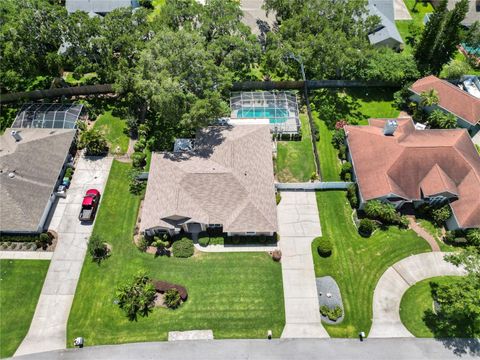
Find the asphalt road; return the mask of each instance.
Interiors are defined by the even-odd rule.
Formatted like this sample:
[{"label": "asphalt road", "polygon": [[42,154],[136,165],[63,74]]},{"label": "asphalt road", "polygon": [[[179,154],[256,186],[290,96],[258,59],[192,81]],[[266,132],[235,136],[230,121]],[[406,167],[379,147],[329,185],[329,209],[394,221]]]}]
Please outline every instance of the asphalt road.
[{"label": "asphalt road", "polygon": [[58,359],[69,360],[93,359],[98,360],[113,359],[117,360],[130,359],[142,359],[222,360],[226,359],[231,360],[243,359],[254,360],[276,359],[301,360],[307,359],[384,360],[407,360],[426,359],[430,360],[459,359],[480,359],[480,340],[448,340],[444,341],[429,339],[395,338],[397,339],[367,339],[363,342],[353,339],[286,339],[264,340],[217,340],[137,343],[131,344],[85,347],[81,349],[75,349],[61,350],[15,357],[19,360],[53,360]]}]

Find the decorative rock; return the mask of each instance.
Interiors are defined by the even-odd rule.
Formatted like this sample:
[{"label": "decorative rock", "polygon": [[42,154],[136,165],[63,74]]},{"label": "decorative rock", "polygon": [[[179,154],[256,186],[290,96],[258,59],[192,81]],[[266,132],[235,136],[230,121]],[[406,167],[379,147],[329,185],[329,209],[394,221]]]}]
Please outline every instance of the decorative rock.
[{"label": "decorative rock", "polygon": [[[319,305],[320,307],[325,305],[331,308],[338,306],[342,309],[342,315],[337,321],[333,321],[324,316],[320,314],[322,321],[329,324],[338,324],[342,322],[345,316],[343,304],[341,296],[340,290],[335,280],[330,276],[324,276],[326,277],[316,278],[317,292],[318,293]],[[325,294],[325,296],[322,295]]]},{"label": "decorative rock", "polygon": [[212,330],[194,330],[192,331],[173,331],[168,333],[168,341],[172,341],[193,340],[212,340],[214,339]]}]

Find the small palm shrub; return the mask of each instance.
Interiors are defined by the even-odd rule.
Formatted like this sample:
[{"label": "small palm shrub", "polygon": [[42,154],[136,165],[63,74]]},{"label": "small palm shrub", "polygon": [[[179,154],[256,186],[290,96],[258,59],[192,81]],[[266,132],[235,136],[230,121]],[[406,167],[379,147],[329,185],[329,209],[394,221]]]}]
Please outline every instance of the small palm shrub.
[{"label": "small palm shrub", "polygon": [[35,242],[38,248],[46,249],[48,246],[52,244],[52,238],[46,233],[42,233],[39,237]]},{"label": "small palm shrub", "polygon": [[318,254],[323,257],[329,257],[332,253],[333,247],[331,242],[328,238],[324,237],[320,237],[315,239],[315,241],[318,241],[317,250]]},{"label": "small palm shrub", "polygon": [[367,237],[371,236],[371,235],[375,229],[375,222],[372,220],[365,218],[363,219],[361,219],[359,225],[358,230],[360,234],[361,235]]},{"label": "small palm shrub", "polygon": [[272,252],[272,259],[277,262],[279,262],[281,260],[281,256],[282,256],[281,250],[277,249]]},{"label": "small palm shrub", "polygon": [[149,277],[144,273],[140,272],[131,281],[126,283],[118,288],[116,293],[119,307],[123,310],[130,321],[137,320],[138,315],[145,317],[151,312],[154,305],[154,300],[156,296],[156,291]]},{"label": "small palm shrub", "polygon": [[102,242],[101,238],[98,235],[94,234],[90,237],[88,245],[88,251],[93,261],[99,264],[100,264],[101,261],[105,259],[109,256],[109,252],[108,248],[106,244]]},{"label": "small palm shrub", "polygon": [[333,321],[337,321],[343,314],[343,313],[342,309],[338,306],[331,308],[325,305],[324,305],[320,307],[320,311],[321,315],[326,317],[330,320]]},{"label": "small palm shrub", "polygon": [[140,251],[145,252],[147,250],[148,244],[147,240],[143,236],[138,240],[137,245],[137,247]]},{"label": "small palm shrub", "polygon": [[165,292],[164,297],[164,302],[167,307],[171,309],[176,309],[181,303],[181,298],[179,293],[177,289],[170,289]]},{"label": "small palm shrub", "polygon": [[182,258],[186,258],[191,257],[194,253],[194,248],[193,241],[189,239],[185,238],[182,239],[177,241],[173,243],[172,249],[173,251],[173,255],[176,257]]}]

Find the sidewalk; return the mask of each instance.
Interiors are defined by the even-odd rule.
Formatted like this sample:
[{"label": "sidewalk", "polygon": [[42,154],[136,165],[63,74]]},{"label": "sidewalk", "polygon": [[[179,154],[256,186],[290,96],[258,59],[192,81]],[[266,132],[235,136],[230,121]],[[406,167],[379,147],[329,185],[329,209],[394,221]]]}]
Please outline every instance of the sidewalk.
[{"label": "sidewalk", "polygon": [[81,271],[87,248],[87,242],[93,228],[93,223],[81,224],[78,219],[82,199],[87,189],[95,188],[103,193],[112,162],[112,157],[88,159],[81,157],[78,161],[73,179],[66,198],[59,200],[52,216],[49,228],[57,232],[58,236],[58,242],[53,255],[33,318],[27,335],[16,351],[16,356],[66,348],[66,333],[67,323],[77,284]]},{"label": "sidewalk", "polygon": [[0,251],[0,260],[6,259],[17,260],[50,260],[53,255],[52,251],[15,251]]},{"label": "sidewalk", "polygon": [[321,235],[321,230],[315,192],[293,191],[282,191],[282,199],[277,209],[278,215],[280,239],[279,245],[282,252],[282,268],[285,308],[286,323],[281,338],[325,338],[329,336],[321,323],[319,306],[311,248],[311,243],[314,238]]},{"label": "sidewalk", "polygon": [[415,233],[424,239],[428,242],[433,252],[438,252],[442,250],[440,248],[434,237],[430,234],[416,222],[416,218],[413,216],[408,216],[410,227]]}]

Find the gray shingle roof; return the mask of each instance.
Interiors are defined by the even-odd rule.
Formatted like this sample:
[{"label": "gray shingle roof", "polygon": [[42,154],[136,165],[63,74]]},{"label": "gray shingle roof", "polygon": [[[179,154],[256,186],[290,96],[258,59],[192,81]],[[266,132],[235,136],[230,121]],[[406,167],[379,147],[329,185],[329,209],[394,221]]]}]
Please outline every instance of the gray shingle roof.
[{"label": "gray shingle roof", "polygon": [[369,34],[369,40],[372,45],[381,43],[386,40],[391,39],[395,40],[399,44],[403,43],[401,36],[396,26],[394,18],[393,1],[391,0],[387,1],[383,0],[370,0],[368,6],[371,15],[375,15],[381,18],[381,22],[382,28],[375,32]]},{"label": "gray shingle roof", "polygon": [[[0,196],[2,204],[0,208],[0,231],[4,232],[13,231],[36,232],[50,196],[52,193],[75,135],[75,130],[51,129],[29,129],[17,130],[22,139],[17,143],[11,134],[11,129],[7,129],[4,134],[0,136]],[[15,173],[12,178],[10,173]]]},{"label": "gray shingle roof", "polygon": [[107,13],[112,11],[118,8],[127,7],[131,7],[135,8],[139,6],[138,1],[136,0],[66,0],[65,4],[66,8],[69,13],[77,11],[91,12],[96,13]]},{"label": "gray shingle roof", "polygon": [[206,224],[223,224],[224,232],[273,232],[277,231],[277,221],[272,156],[272,145],[269,125],[240,125],[227,127],[210,127],[197,133],[195,153],[153,153],[148,182],[141,220],[141,231],[158,226],[173,228],[171,218],[189,218],[194,222]]}]

